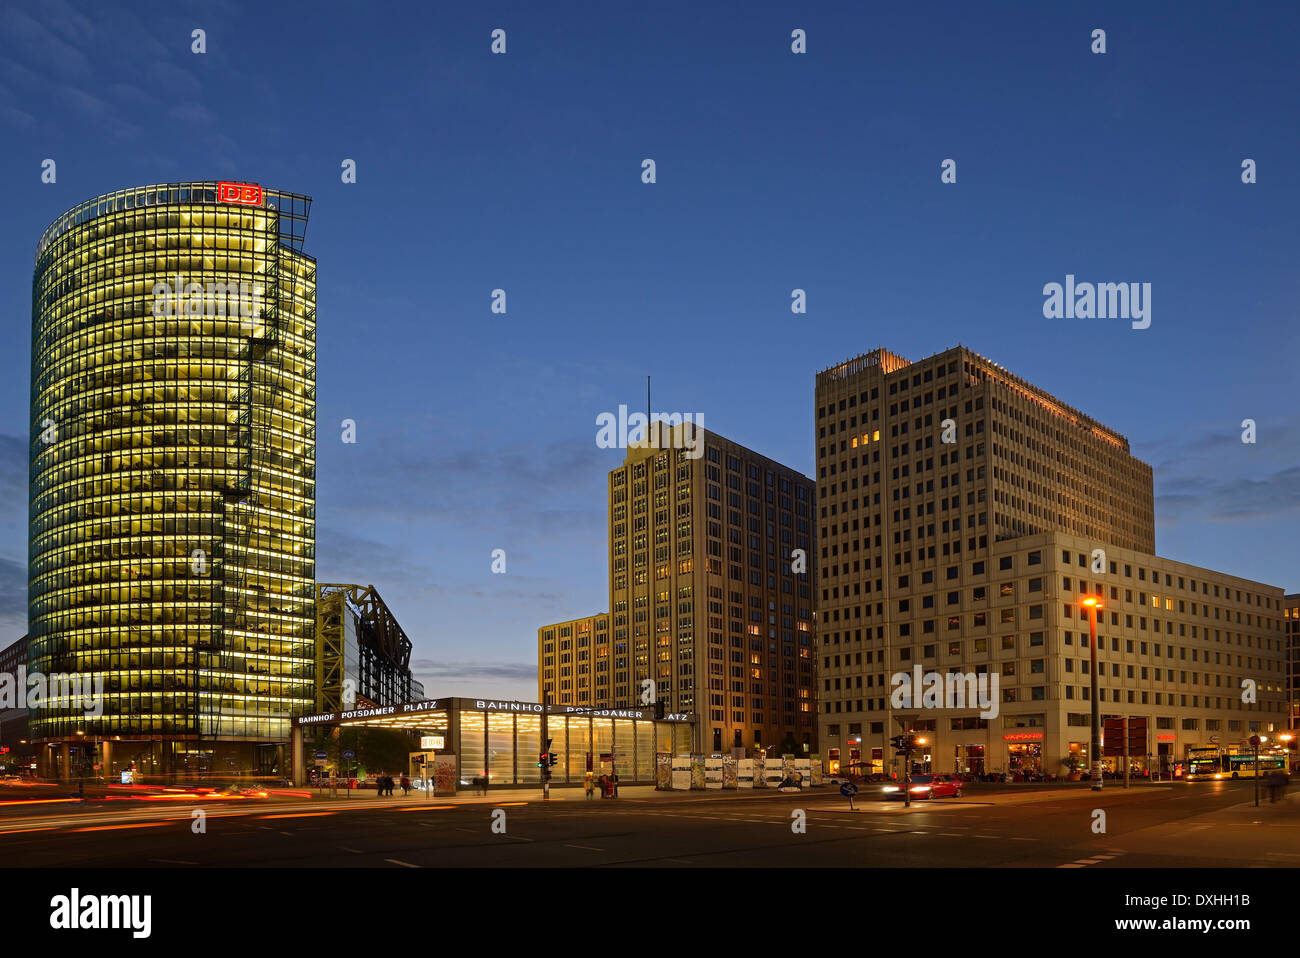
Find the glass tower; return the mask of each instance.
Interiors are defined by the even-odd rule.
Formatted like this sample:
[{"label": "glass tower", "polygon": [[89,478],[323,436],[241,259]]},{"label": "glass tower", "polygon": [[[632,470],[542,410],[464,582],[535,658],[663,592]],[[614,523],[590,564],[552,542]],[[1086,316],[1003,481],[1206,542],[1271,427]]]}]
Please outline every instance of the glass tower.
[{"label": "glass tower", "polygon": [[30,490],[29,619],[32,670],[80,679],[82,700],[53,695],[30,714],[42,772],[75,776],[77,762],[100,763],[106,777],[123,769],[165,775],[278,770],[292,715],[313,705],[315,485],[315,260],[302,251],[311,198],[252,185],[207,181],[149,185],[98,196],[61,215],[39,239],[33,280]]}]

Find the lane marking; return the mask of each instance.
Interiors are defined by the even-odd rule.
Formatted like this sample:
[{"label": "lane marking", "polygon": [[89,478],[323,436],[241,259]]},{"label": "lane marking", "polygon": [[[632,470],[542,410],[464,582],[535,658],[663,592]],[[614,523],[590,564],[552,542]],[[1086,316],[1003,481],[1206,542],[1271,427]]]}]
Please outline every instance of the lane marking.
[{"label": "lane marking", "polygon": [[420,866],[403,861],[391,858],[388,858],[384,861],[397,865],[409,868],[419,868]]},{"label": "lane marking", "polygon": [[72,832],[94,832],[98,831],[143,828],[154,827],[161,827],[172,823],[170,822],[151,822],[147,823],[141,823],[86,827],[71,829]]},{"label": "lane marking", "polygon": [[574,844],[569,844],[565,843],[564,847],[587,850],[599,852],[603,851],[603,849],[589,846]]}]

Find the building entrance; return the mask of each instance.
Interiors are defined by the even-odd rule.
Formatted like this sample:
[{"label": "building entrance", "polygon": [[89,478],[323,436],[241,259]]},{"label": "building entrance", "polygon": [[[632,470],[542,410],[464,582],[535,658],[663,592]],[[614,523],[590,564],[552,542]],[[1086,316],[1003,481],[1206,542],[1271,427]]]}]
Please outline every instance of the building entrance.
[{"label": "building entrance", "polygon": [[1027,744],[1012,744],[1008,746],[1008,772],[1014,777],[1037,776],[1042,774],[1042,746],[1037,742]]},{"label": "building entrance", "polygon": [[954,765],[955,771],[959,774],[981,777],[985,774],[985,758],[983,745],[957,745],[955,749],[955,760]]}]

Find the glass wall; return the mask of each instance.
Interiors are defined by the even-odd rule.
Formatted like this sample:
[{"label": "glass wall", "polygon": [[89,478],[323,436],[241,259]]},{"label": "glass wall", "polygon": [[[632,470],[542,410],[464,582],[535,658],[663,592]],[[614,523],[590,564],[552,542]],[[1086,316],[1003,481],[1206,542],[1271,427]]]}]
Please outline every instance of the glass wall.
[{"label": "glass wall", "polygon": [[652,779],[655,772],[655,725],[651,723],[636,723],[636,769],[637,777],[641,779]]},{"label": "glass wall", "polygon": [[557,757],[557,762],[552,768],[552,782],[562,783],[567,781],[567,738],[564,718],[552,716],[548,719],[547,734],[552,738],[551,750]]},{"label": "glass wall", "polygon": [[460,771],[459,776],[460,784],[469,787],[473,785],[475,779],[483,777],[487,772],[485,749],[486,722],[483,712],[459,712],[460,734],[460,750],[458,758]]},{"label": "glass wall", "polygon": [[517,739],[516,753],[517,759],[517,783],[541,784],[541,770],[538,766],[538,757],[541,751],[541,717],[537,715],[517,715],[516,719]]},{"label": "glass wall", "polygon": [[495,784],[511,784],[515,782],[514,763],[514,714],[487,713],[488,738],[487,747],[487,759],[489,782]]},{"label": "glass wall", "polygon": [[612,769],[608,762],[601,763],[601,756],[611,751],[613,746],[613,729],[612,720],[607,718],[592,718],[593,734],[593,766],[597,779],[601,773],[609,773]]},{"label": "glass wall", "polygon": [[591,739],[590,719],[583,717],[569,717],[568,722],[569,741],[568,746],[568,758],[569,780],[573,782],[582,782],[585,776],[587,753],[592,750]]},{"label": "glass wall", "polygon": [[622,781],[630,781],[635,779],[635,734],[634,730],[635,722],[630,719],[615,719],[615,747],[616,751],[615,772]]}]

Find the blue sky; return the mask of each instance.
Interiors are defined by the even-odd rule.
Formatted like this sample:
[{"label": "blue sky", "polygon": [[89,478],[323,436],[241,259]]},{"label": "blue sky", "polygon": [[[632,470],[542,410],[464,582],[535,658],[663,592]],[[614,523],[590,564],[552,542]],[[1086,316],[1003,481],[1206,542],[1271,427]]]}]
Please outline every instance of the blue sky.
[{"label": "blue sky", "polygon": [[[914,360],[962,342],[1123,433],[1156,473],[1158,553],[1300,591],[1300,425],[1296,425],[1298,258],[1296,5],[1292,4],[907,4],[627,3],[58,3],[5,3],[0,26],[0,175],[9,188],[0,237],[0,294],[9,332],[0,368],[0,638],[24,631],[31,257],[41,230],[62,211],[93,195],[128,185],[205,178],[253,181],[315,197],[305,248],[319,259],[319,579],[375,583],[414,639],[418,673],[431,693],[534,697],[537,625],[606,609],[605,475],[622,453],[595,447],[596,415],[644,403],[645,375],[654,376],[655,410],[703,413],[707,427],[812,474],[814,373],[881,344]],[[1042,287],[1070,273],[1082,281],[1152,283],[1152,326],[1144,331],[1118,320],[1044,319]],[[793,288],[807,290],[808,313],[791,314]],[[1258,422],[1257,444],[1239,441],[1243,418]],[[207,30],[207,54],[191,53],[192,29]],[[494,548],[507,550],[507,574],[490,573]],[[357,444],[340,442],[342,419],[357,421]],[[1242,159],[1257,161],[1258,183],[1241,183]],[[1106,30],[1107,53],[1090,53],[1092,29]],[[939,182],[943,159],[957,161],[957,183]],[[506,315],[489,311],[494,288],[507,291]],[[489,52],[494,28],[506,30],[506,55]],[[57,161],[57,183],[40,182],[42,159]],[[790,52],[793,29],[807,31],[807,54]],[[356,160],[357,183],[341,183],[340,163]],[[657,183],[641,183],[642,159],[656,161]]]}]

